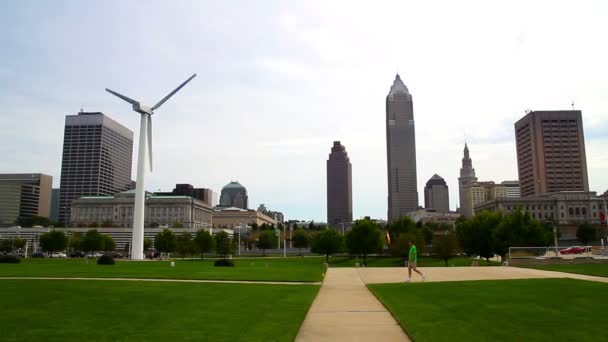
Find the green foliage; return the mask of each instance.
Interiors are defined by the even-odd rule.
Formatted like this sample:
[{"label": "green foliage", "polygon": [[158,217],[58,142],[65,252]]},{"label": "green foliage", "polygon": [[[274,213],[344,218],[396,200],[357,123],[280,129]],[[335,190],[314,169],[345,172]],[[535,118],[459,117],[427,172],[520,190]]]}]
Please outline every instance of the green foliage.
[{"label": "green foliage", "polygon": [[39,239],[40,246],[43,251],[50,252],[52,258],[52,253],[55,252],[64,250],[67,246],[67,237],[63,231],[55,230],[54,229],[49,232],[42,234]]},{"label": "green foliage", "polygon": [[553,236],[552,229],[536,220],[531,216],[529,212],[521,210],[517,210],[503,215],[500,223],[493,233],[493,244],[494,252],[504,258],[508,251],[509,247],[522,247],[547,246],[551,243]]},{"label": "green foliage", "polygon": [[116,246],[115,243],[115,242],[111,236],[110,235],[102,234],[101,233],[102,243],[102,250],[107,251],[114,251]]},{"label": "green foliage", "polygon": [[178,222],[177,220],[173,222],[171,226],[173,228],[183,228],[183,224],[179,221]]},{"label": "green foliage", "polygon": [[433,253],[436,257],[440,259],[445,261],[445,266],[448,266],[448,259],[455,257],[458,249],[458,241],[454,235],[448,234],[450,235],[443,235],[434,237],[432,241]]},{"label": "green foliage", "polygon": [[69,239],[69,248],[73,250],[81,250],[82,237],[82,233],[78,232],[72,234]]},{"label": "green foliage", "polygon": [[292,238],[293,244],[293,246],[299,249],[299,253],[300,257],[302,254],[300,249],[305,248],[309,247],[311,238],[309,233],[305,230],[301,228],[294,230]]},{"label": "green foliage", "polygon": [[7,239],[4,239],[0,240],[0,252],[7,253],[11,252],[13,248],[12,241]]},{"label": "green foliage", "polygon": [[21,262],[21,260],[19,257],[12,255],[0,255],[0,263],[12,263],[16,264]]},{"label": "green foliage", "polygon": [[418,225],[410,217],[403,217],[387,225],[386,229],[388,230],[391,241],[390,246],[391,254],[394,256],[398,256],[403,258],[407,258],[409,249],[408,243],[410,240],[414,241],[417,247],[419,255],[425,254],[426,248],[426,243],[424,233],[422,230],[422,225]]},{"label": "green foliage", "polygon": [[80,248],[85,252],[92,253],[96,251],[101,251],[104,246],[104,239],[100,233],[95,229],[91,229],[86,232],[80,243]]},{"label": "green foliage", "polygon": [[170,253],[176,250],[176,238],[173,232],[170,229],[166,228],[161,232],[157,233],[155,237],[154,244],[157,251],[165,253]]},{"label": "green foliage", "polygon": [[144,238],[143,242],[144,250],[144,251],[148,251],[152,246],[152,240],[149,238]]},{"label": "green foliage", "polygon": [[109,255],[104,254],[98,258],[97,263],[99,265],[113,265],[115,264],[115,260]]},{"label": "green foliage", "polygon": [[26,245],[26,240],[22,238],[19,237],[15,237],[13,241],[13,248],[16,249],[23,249]]},{"label": "green foliage", "polygon": [[350,231],[346,235],[346,247],[351,255],[363,255],[364,260],[363,261],[364,265],[367,265],[367,254],[377,253],[382,247],[382,233],[377,224],[367,219],[362,220],[357,220]]},{"label": "green foliage", "polygon": [[213,237],[215,238],[216,250],[217,254],[221,256],[225,259],[228,255],[233,253],[234,251],[234,245],[230,239],[229,235],[225,232],[220,232]]},{"label": "green foliage", "polygon": [[578,241],[585,245],[588,243],[597,239],[597,231],[593,225],[585,223],[582,223],[584,224],[580,224],[577,228],[576,235]]},{"label": "green foliage", "polygon": [[259,229],[259,225],[257,223],[254,223],[250,224],[250,225],[253,231],[258,231]]},{"label": "green foliage", "polygon": [[182,257],[184,257],[188,255],[192,255],[195,251],[195,245],[193,240],[192,239],[192,235],[188,232],[186,232],[176,237],[176,252]]},{"label": "green foliage", "polygon": [[48,227],[52,225],[50,220],[46,217],[38,216],[32,216],[30,217],[22,217],[18,218],[17,223],[19,225],[23,227],[28,227],[39,226]]},{"label": "green foliage", "polygon": [[214,266],[219,267],[234,267],[234,261],[231,259],[219,259],[214,262]]},{"label": "green foliage", "polygon": [[262,228],[262,231],[259,236],[257,241],[256,242],[256,246],[257,248],[262,250],[263,254],[264,256],[265,254],[265,250],[267,249],[271,249],[278,244],[276,235],[275,231],[263,230]]},{"label": "green foliage", "polygon": [[344,244],[344,237],[334,229],[328,228],[316,234],[312,240],[311,247],[311,251],[314,253],[325,255],[326,263],[328,263],[328,256],[342,251]]},{"label": "green foliage", "polygon": [[433,231],[428,225],[424,225],[421,229],[422,234],[424,238],[425,244],[430,244],[432,241],[434,236]]},{"label": "green foliage", "polygon": [[194,243],[196,251],[201,254],[201,259],[204,259],[204,254],[210,252],[215,249],[215,240],[212,235],[208,232],[203,230],[198,230],[194,238]]},{"label": "green foliage", "polygon": [[457,229],[457,236],[461,247],[466,254],[470,256],[477,256],[488,259],[495,254],[494,237],[494,232],[502,222],[502,213],[499,212],[493,213],[486,211],[482,211],[474,216],[474,217],[461,223]]},{"label": "green foliage", "polygon": [[159,223],[155,222],[153,222],[149,224],[149,227],[152,228],[157,228],[159,227]]}]

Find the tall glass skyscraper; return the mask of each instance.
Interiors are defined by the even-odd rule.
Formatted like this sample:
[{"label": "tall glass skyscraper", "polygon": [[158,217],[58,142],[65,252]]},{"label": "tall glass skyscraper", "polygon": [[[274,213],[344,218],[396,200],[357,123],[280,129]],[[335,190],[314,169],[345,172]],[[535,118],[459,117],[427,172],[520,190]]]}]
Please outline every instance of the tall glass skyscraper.
[{"label": "tall glass skyscraper", "polygon": [[133,142],[133,132],[100,112],[79,112],[78,115],[66,115],[65,125],[60,186],[59,213],[59,220],[65,223],[69,223],[71,204],[73,200],[85,196],[98,196],[111,195],[131,188],[131,177]]},{"label": "tall glass skyscraper", "polygon": [[397,75],[386,99],[386,116],[388,179],[388,220],[393,221],[418,208],[415,132],[412,97],[399,75]]}]

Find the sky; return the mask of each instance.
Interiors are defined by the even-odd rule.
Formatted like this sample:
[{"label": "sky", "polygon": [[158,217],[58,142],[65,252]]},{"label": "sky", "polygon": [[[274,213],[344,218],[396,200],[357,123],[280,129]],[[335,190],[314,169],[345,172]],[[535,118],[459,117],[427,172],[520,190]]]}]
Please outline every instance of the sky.
[{"label": "sky", "polygon": [[387,205],[385,99],[397,72],[408,87],[413,98],[416,132],[419,203],[424,204],[423,187],[435,172],[449,183],[451,210],[458,206],[458,178],[465,139],[479,180],[517,180],[517,167],[513,124],[530,110],[579,109],[583,114],[590,190],[603,193],[608,187],[608,51],[608,4],[604,1],[315,1],[43,1],[0,1],[0,173],[45,173],[53,176],[55,188],[59,186],[64,118],[81,110],[103,112],[135,132],[134,157],[136,161],[139,117],[127,104],[103,91],[107,87],[152,105],[194,72],[199,75],[153,115],[154,172],[147,177],[147,191],[169,191],[179,182],[218,191],[231,180],[237,180],[248,189],[250,208],[263,203],[271,210],[283,211],[287,219],[326,220],[326,162],[334,139],[345,145],[352,164],[354,217],[386,218]]}]

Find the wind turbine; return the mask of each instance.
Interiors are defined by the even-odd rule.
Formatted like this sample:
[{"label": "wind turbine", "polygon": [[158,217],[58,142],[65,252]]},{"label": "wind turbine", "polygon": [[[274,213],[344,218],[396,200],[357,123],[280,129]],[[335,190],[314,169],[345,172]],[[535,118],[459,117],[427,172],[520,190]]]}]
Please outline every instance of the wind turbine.
[{"label": "wind turbine", "polygon": [[134,111],[141,114],[139,137],[139,144],[138,161],[136,185],[136,193],[134,206],[133,229],[131,248],[131,259],[138,260],[143,260],[144,221],[145,187],[146,156],[149,156],[149,163],[150,171],[152,171],[152,126],[151,115],[170,98],[195,77],[197,75],[194,74],[152,107],[141,104],[141,103],[107,88],[105,90],[114,95],[131,104]]}]

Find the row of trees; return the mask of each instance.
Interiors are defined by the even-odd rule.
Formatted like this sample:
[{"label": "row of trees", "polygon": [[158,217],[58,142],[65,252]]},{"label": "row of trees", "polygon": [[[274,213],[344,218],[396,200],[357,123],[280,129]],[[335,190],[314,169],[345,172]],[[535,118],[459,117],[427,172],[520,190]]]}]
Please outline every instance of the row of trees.
[{"label": "row of trees", "polygon": [[[199,230],[194,236],[187,232],[177,236],[169,229],[165,229],[154,237],[154,246],[156,250],[162,253],[171,253],[175,252],[182,257],[195,254],[200,254],[202,260],[205,254],[214,251],[219,255],[225,258],[230,254],[232,254],[236,248],[235,241],[232,240],[227,233],[222,232],[213,236],[208,231]],[[148,249],[152,242],[145,238],[144,243],[144,249]]]},{"label": "row of trees", "polygon": [[64,232],[60,230],[52,230],[41,235],[39,239],[40,246],[43,251],[51,253],[57,252],[65,250],[68,246],[73,250],[77,250],[92,254],[94,252],[99,251],[103,251],[107,252],[115,250],[116,245],[111,236],[99,233],[96,229],[91,229],[84,234],[78,233],[74,233],[69,240],[69,245],[68,242],[68,238]]}]

